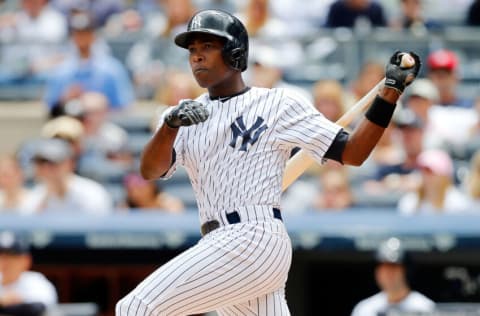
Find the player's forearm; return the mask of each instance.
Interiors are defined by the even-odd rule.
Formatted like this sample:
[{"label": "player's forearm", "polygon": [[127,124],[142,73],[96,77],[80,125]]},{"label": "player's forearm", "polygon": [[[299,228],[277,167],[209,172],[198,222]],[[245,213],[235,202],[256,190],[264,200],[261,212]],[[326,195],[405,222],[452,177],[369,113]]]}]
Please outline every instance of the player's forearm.
[{"label": "player's forearm", "polygon": [[368,119],[364,118],[363,119],[355,130],[350,136],[348,141],[345,147],[342,157],[343,163],[350,165],[356,166],[360,166],[368,157],[383,134],[385,129],[371,122]]},{"label": "player's forearm", "polygon": [[[349,138],[344,150],[342,157],[344,163],[347,164],[357,166],[361,165],[368,157],[382,136],[385,129],[386,128],[372,122],[368,118],[364,117],[358,126]],[[381,104],[384,106],[391,106],[392,112],[400,95],[397,90],[389,88],[384,88],[379,92],[379,97],[388,104]]]},{"label": "player's forearm", "polygon": [[146,145],[141,157],[140,172],[144,178],[150,180],[158,178],[167,172],[172,163],[172,159],[173,145],[178,132],[178,128],[171,128],[164,124],[155,134],[151,140]]}]

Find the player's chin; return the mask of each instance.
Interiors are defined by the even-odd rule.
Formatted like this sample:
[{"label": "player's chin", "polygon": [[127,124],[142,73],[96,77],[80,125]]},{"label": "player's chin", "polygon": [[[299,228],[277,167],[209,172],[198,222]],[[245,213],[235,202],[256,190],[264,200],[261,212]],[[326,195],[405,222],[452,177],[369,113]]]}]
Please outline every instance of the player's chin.
[{"label": "player's chin", "polygon": [[208,80],[208,78],[206,78],[200,75],[201,76],[197,75],[194,74],[194,77],[199,86],[203,88],[208,88],[211,84],[211,80]]}]

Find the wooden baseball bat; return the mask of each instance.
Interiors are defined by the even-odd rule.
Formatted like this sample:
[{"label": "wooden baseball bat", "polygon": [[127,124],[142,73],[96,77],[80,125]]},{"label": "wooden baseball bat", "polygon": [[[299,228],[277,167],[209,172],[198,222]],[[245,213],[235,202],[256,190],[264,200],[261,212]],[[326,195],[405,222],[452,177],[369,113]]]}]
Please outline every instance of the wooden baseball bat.
[{"label": "wooden baseball bat", "polygon": [[[287,163],[283,178],[282,187],[282,191],[284,191],[310,167],[315,162],[314,159],[309,156],[305,150],[301,150],[290,159]],[[366,110],[384,84],[385,78],[379,82],[365,95],[358,101],[345,113],[336,121],[336,124],[346,128],[358,115]]]}]

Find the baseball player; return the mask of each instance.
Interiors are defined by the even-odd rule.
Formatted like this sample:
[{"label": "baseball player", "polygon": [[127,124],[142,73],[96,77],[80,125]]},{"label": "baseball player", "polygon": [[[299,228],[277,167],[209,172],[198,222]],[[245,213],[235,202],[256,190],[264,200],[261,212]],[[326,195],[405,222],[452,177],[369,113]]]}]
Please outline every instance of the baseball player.
[{"label": "baseball player", "polygon": [[399,239],[395,238],[391,238],[382,242],[376,253],[376,259],[378,264],[375,270],[375,275],[376,281],[381,290],[381,292],[363,300],[356,305],[351,316],[373,316],[390,315],[387,313],[402,312],[412,313],[431,312],[435,309],[435,303],[424,295],[416,291],[411,290],[407,282],[407,277],[406,254]]},{"label": "baseball player", "polygon": [[209,91],[194,100],[185,100],[165,114],[158,129],[144,149],[141,161],[141,173],[146,179],[168,178],[180,164],[186,168],[196,195],[203,238],[194,246],[165,264],[148,277],[116,305],[116,315],[191,315],[216,310],[219,315],[289,315],[284,291],[292,255],[291,243],[281,218],[280,203],[282,175],[287,161],[293,148],[300,147],[306,150],[319,162],[323,159],[333,159],[348,164],[359,165],[367,158],[390,121],[398,97],[418,73],[420,62],[416,54],[416,67],[407,69],[399,67],[402,53],[396,53],[387,66],[385,87],[373,103],[356,131],[350,135],[316,111],[311,103],[293,92],[282,89],[268,89],[245,86],[241,73],[247,68],[248,50],[248,36],[244,26],[237,18],[226,12],[215,10],[204,10],[195,14],[188,24],[187,31],[176,36],[175,44],[188,50],[191,69],[198,84]]}]

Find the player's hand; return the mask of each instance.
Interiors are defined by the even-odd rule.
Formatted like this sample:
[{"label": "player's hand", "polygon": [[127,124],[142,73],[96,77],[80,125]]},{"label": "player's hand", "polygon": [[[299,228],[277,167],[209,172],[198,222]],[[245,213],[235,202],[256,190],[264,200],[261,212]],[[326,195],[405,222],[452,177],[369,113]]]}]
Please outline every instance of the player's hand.
[{"label": "player's hand", "polygon": [[165,118],[165,122],[169,127],[173,128],[177,128],[181,126],[188,126],[196,124],[203,122],[207,119],[209,115],[208,111],[203,104],[197,101],[191,100],[182,100]]},{"label": "player's hand", "polygon": [[421,61],[418,55],[413,52],[408,53],[413,57],[415,61],[415,65],[409,68],[404,67],[400,67],[402,56],[407,53],[398,51],[394,53],[386,67],[386,74],[385,87],[389,87],[397,90],[400,94],[404,92],[405,87],[412,83],[417,76],[419,72],[421,65]]}]

